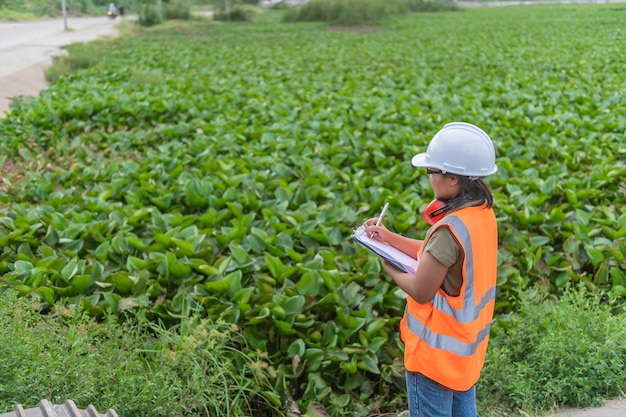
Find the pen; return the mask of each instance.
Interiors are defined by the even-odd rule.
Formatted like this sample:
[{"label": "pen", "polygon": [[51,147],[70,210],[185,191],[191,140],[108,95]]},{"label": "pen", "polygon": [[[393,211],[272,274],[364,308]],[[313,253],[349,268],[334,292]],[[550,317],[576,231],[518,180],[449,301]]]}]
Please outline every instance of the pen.
[{"label": "pen", "polygon": [[[389,205],[387,202],[386,202],[381,212],[380,216],[379,216],[375,225],[376,226],[380,226],[381,223],[388,209]],[[374,233],[372,233],[371,235],[370,233],[370,237],[373,237]]]},{"label": "pen", "polygon": [[386,202],[382,210],[380,215],[377,220],[376,225],[376,226],[380,226],[381,223],[388,209],[390,203]]}]

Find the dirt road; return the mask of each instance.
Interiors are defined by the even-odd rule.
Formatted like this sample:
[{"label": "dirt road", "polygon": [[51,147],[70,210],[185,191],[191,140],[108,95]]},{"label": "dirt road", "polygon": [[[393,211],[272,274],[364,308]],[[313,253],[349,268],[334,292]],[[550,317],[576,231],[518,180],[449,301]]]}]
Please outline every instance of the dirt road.
[{"label": "dirt road", "polygon": [[61,46],[77,42],[87,42],[102,36],[112,36],[117,34],[115,26],[121,20],[111,20],[104,16],[102,17],[80,18],[67,18],[67,31],[64,19],[57,19],[23,22],[0,22],[0,117],[4,117],[12,97],[37,95],[40,90],[45,89],[48,85],[44,77],[44,69],[51,65],[53,56],[62,54]]}]

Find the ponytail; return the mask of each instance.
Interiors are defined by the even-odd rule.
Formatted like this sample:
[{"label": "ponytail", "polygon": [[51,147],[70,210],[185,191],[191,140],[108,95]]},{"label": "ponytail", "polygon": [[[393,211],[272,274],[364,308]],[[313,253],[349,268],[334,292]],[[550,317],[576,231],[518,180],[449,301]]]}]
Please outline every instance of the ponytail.
[{"label": "ponytail", "polygon": [[486,204],[488,208],[491,208],[493,203],[493,198],[491,190],[487,183],[485,183],[483,178],[481,177],[474,179],[468,178],[470,177],[453,174],[457,176],[460,186],[460,193],[449,203],[461,202],[478,201],[477,205],[481,205]]}]

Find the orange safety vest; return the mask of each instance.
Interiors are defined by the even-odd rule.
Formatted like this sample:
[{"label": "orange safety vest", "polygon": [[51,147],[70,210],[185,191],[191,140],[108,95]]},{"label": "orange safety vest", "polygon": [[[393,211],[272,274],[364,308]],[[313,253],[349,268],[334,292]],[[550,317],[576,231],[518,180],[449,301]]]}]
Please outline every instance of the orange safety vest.
[{"label": "orange safety vest", "polygon": [[403,319],[400,326],[400,335],[405,345],[404,361],[405,369],[411,372],[420,373],[448,388],[457,391],[468,391],[478,380],[484,363],[494,309],[496,289],[498,240],[496,219],[492,209],[482,206],[463,208],[448,215],[431,227],[418,254],[418,260],[427,241],[434,231],[440,227],[448,227],[461,246],[465,256],[462,267],[463,281],[459,296],[455,297],[449,296],[440,288],[430,302],[421,305],[409,296]]}]

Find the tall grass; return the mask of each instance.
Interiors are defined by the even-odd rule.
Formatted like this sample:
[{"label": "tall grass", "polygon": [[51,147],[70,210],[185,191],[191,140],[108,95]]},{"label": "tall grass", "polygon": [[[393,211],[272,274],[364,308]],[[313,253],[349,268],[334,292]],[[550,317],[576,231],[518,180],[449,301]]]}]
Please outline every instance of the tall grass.
[{"label": "tall grass", "polygon": [[214,20],[226,22],[247,22],[251,21],[254,13],[249,9],[242,7],[238,6],[227,12],[224,11],[216,13],[214,16]]},{"label": "tall grass", "polygon": [[188,20],[192,18],[191,8],[188,2],[181,0],[175,0],[169,2],[164,5],[163,15],[165,20]]},{"label": "tall grass", "polygon": [[141,26],[148,27],[157,25],[163,22],[163,16],[160,10],[154,5],[150,3],[147,3],[140,8],[138,19],[137,21]]},{"label": "tall grass", "polygon": [[[105,49],[109,43],[103,39],[99,41],[87,44],[83,43],[75,43],[61,47],[68,52],[62,55],[53,56],[53,64],[49,67],[45,69],[44,74],[45,79],[50,83],[54,83],[62,76],[76,71],[94,66],[101,60],[103,49]],[[99,53],[94,53],[96,51]]]},{"label": "tall grass", "polygon": [[31,13],[14,10],[3,7],[0,7],[0,16],[1,16],[0,20],[12,21],[33,19],[35,16]]},{"label": "tall grass", "polygon": [[325,22],[333,25],[344,26],[360,26],[378,24],[391,17],[411,12],[458,10],[452,2],[445,0],[388,0],[384,1],[374,0],[312,0],[300,7],[293,7],[286,10],[284,17],[284,22]]},{"label": "tall grass", "polygon": [[411,12],[429,12],[452,11],[457,11],[461,9],[451,0],[408,0],[408,7]]},{"label": "tall grass", "polygon": [[569,289],[558,301],[540,290],[522,296],[518,312],[500,317],[494,325],[485,367],[478,385],[478,396],[483,403],[512,410],[524,410],[539,413],[564,404],[576,406],[599,405],[604,398],[612,398],[626,393],[626,316],[624,306],[610,300],[603,300],[602,295],[589,293],[583,285],[575,289]]},{"label": "tall grass", "polygon": [[311,22],[315,21],[344,26],[355,26],[375,24],[393,15],[405,13],[408,11],[408,5],[406,1],[398,0],[389,0],[385,1],[371,0],[313,0],[297,8],[291,8],[286,11],[284,18],[285,22]]},{"label": "tall grass", "polygon": [[102,322],[95,321],[79,310],[57,307],[47,314],[41,314],[38,305],[27,299],[8,293],[0,296],[0,348],[3,353],[0,362],[0,412],[11,411],[18,402],[32,408],[43,398],[58,404],[72,398],[82,409],[92,404],[99,410],[114,409],[123,417],[194,416],[266,416],[279,403],[271,385],[276,373],[261,354],[239,350],[244,342],[236,326],[197,319],[183,321],[177,329],[167,329],[149,322],[140,313],[124,318],[108,317]]}]

